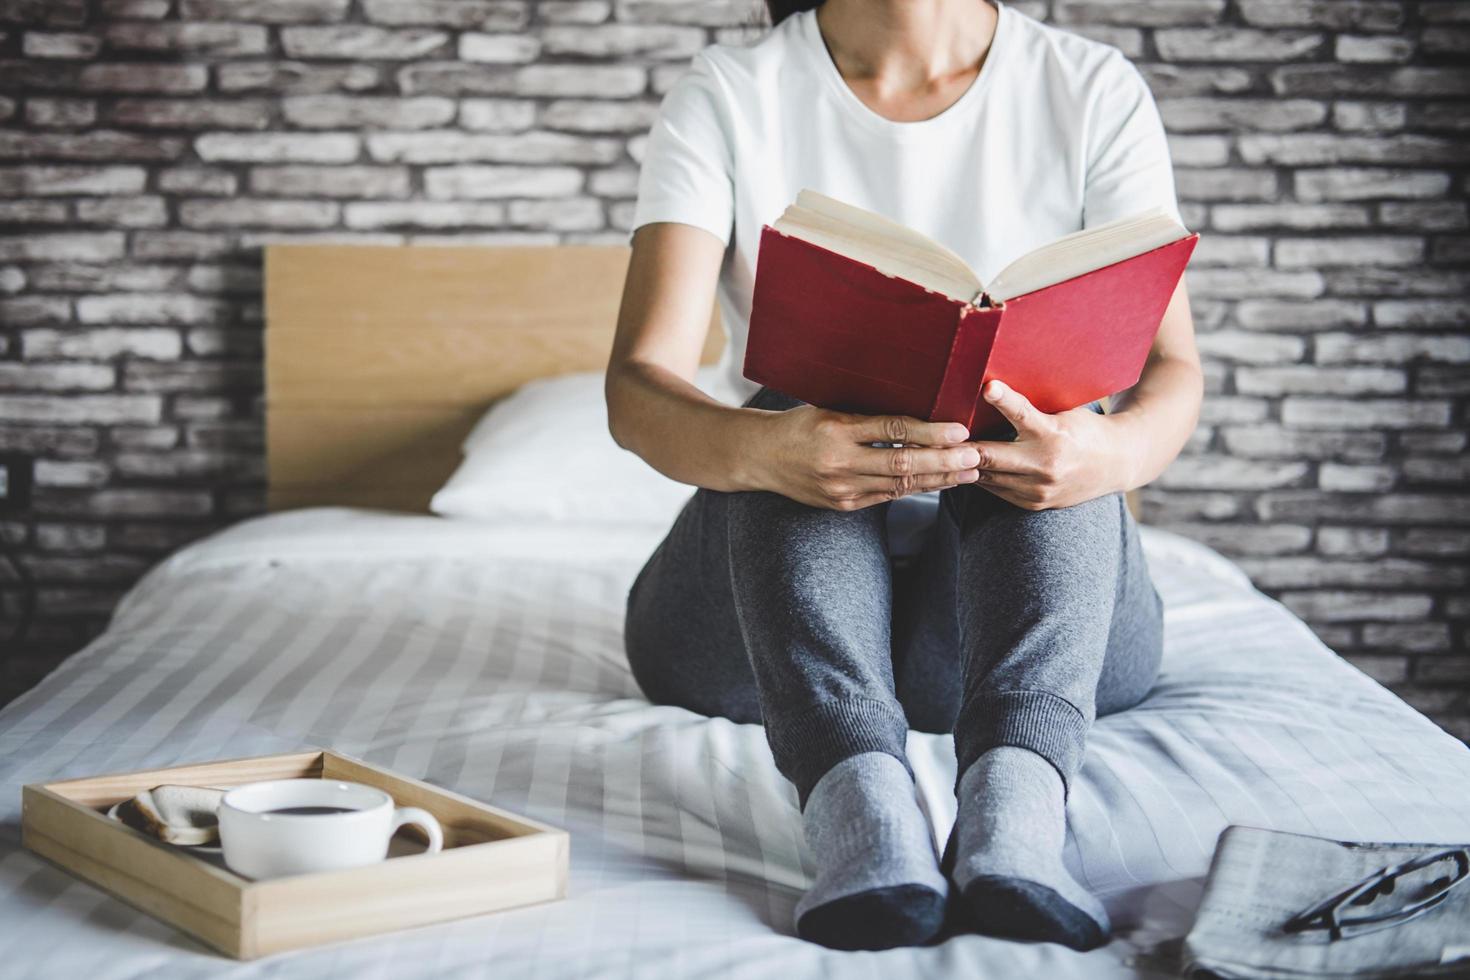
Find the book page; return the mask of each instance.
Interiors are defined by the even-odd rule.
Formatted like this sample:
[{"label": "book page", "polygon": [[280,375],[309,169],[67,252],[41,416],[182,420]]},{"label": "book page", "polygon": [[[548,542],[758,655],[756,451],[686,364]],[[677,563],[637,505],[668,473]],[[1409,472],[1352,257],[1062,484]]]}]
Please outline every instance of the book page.
[{"label": "book page", "polygon": [[1050,286],[1125,260],[1186,237],[1189,233],[1165,208],[1156,208],[1090,229],[1072,233],[1016,259],[995,276],[985,291],[993,301],[1000,302]]},{"label": "book page", "polygon": [[973,302],[980,290],[979,279],[960,257],[939,243],[894,221],[804,188],[794,203],[771,225],[777,230],[870,265],[887,275],[900,277],[964,303]]}]

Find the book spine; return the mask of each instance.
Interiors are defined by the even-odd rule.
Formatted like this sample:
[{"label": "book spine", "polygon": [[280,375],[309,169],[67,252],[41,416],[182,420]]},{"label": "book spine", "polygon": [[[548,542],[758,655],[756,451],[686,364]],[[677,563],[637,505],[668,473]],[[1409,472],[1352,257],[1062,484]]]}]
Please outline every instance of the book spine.
[{"label": "book spine", "polygon": [[970,428],[973,436],[977,402],[981,383],[1005,307],[977,307],[968,305],[959,309],[954,337],[943,376],[928,420],[960,422]]}]

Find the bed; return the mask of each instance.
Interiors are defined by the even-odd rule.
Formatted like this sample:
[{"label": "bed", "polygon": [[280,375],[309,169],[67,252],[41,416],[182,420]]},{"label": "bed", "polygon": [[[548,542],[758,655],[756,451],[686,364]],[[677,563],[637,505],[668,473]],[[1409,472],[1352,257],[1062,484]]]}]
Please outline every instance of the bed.
[{"label": "bed", "polygon": [[[1087,977],[1169,975],[1176,942],[1189,928],[1218,833],[1231,822],[1351,839],[1443,842],[1470,840],[1470,750],[1319,642],[1301,620],[1254,588],[1238,567],[1211,549],[1156,527],[1142,528],[1146,554],[1166,607],[1166,652],[1159,683],[1137,708],[1098,720],[1070,806],[1066,865],[1106,903],[1118,936],[1091,953],[966,935],[932,947],[872,953],[835,953],[794,938],[790,914],[809,874],[794,791],[776,774],[761,730],[646,702],[621,655],[621,621],[627,586],[664,530],[655,523],[473,522],[414,513],[437,472],[392,487],[402,506],[364,504],[363,493],[385,492],[382,467],[422,440],[353,447],[350,423],[335,428],[341,461],[328,481],[277,468],[299,445],[273,428],[272,471],[295,474],[271,490],[293,507],[242,522],[171,556],[127,594],[107,632],[0,713],[0,961],[11,975],[89,977],[264,975],[288,977],[523,976],[1012,976]],[[327,746],[566,828],[572,839],[569,897],[561,902],[236,964],[20,849],[19,788],[28,781]],[[923,800],[941,840],[953,818],[954,754],[949,738],[913,733],[909,745]],[[426,425],[464,426],[464,411],[382,404],[408,418],[395,432]],[[297,416],[351,415],[352,382],[337,380],[331,404],[302,407]],[[284,313],[271,324],[272,359],[293,350]]]}]

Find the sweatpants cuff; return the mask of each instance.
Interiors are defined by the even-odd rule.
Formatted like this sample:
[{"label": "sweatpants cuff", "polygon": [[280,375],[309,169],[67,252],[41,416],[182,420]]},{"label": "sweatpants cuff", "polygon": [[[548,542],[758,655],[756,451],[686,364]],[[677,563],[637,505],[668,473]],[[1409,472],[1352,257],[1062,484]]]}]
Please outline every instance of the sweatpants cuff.
[{"label": "sweatpants cuff", "polygon": [[1065,794],[1069,796],[1072,780],[1082,765],[1089,722],[1077,708],[1064,698],[1044,691],[1021,690],[993,693],[962,706],[956,727],[957,774],[956,791],[965,772],[985,751],[1003,744],[1032,750],[1050,761],[1061,776]]},{"label": "sweatpants cuff", "polygon": [[906,757],[907,719],[899,703],[860,698],[820,703],[801,715],[774,723],[767,721],[767,735],[778,770],[796,786],[802,809],[814,786],[832,767],[850,757],[867,752],[883,752],[898,758],[912,778],[913,771]]}]

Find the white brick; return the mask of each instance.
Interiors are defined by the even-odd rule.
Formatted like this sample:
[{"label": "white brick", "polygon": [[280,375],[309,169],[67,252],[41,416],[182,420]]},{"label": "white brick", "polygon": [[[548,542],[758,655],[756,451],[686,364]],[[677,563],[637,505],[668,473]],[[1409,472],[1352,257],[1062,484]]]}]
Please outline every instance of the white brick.
[{"label": "white brick", "polygon": [[535,61],[541,51],[542,43],[538,38],[519,34],[500,34],[466,33],[460,36],[458,46],[458,57],[463,61],[469,62],[503,64],[523,64]]},{"label": "white brick", "polygon": [[1301,358],[1307,346],[1301,337],[1292,335],[1277,335],[1245,331],[1211,331],[1201,333],[1196,337],[1199,350],[1205,355],[1235,361],[1270,364],[1294,361]]},{"label": "white brick", "polygon": [[347,11],[349,0],[181,0],[181,16],[187,20],[237,20],[264,23],[288,24],[293,23],[329,22],[340,20]]},{"label": "white brick", "polygon": [[0,361],[0,391],[55,391],[106,390],[114,387],[115,373],[113,367],[97,364],[35,364]]},{"label": "white brick", "polygon": [[159,360],[173,360],[183,353],[183,343],[177,330],[170,330],[160,327],[142,327],[134,329],[106,327],[100,329],[78,330],[28,330],[21,334],[21,353],[28,360],[34,358],[71,358],[103,361],[122,356],[153,358]]},{"label": "white brick", "polygon": [[67,32],[48,32],[28,31],[23,34],[22,54],[27,58],[84,60],[94,58],[101,46],[101,37],[94,34]]},{"label": "white brick", "polygon": [[1443,400],[1406,400],[1382,398],[1314,398],[1293,396],[1283,400],[1281,411],[1283,424],[1305,428],[1366,429],[1433,428],[1449,426],[1451,416],[1451,403]]},{"label": "white brick", "polygon": [[1251,490],[1287,486],[1300,483],[1308,473],[1308,465],[1300,462],[1259,462],[1221,456],[1191,457],[1179,456],[1155,482],[1163,488],[1237,490]]},{"label": "white brick", "polygon": [[1162,58],[1171,61],[1207,61],[1234,62],[1307,60],[1324,47],[1325,37],[1318,33],[1281,31],[1266,31],[1230,28],[1168,29],[1154,32],[1154,40]]},{"label": "white brick", "polygon": [[112,93],[135,92],[182,93],[202,91],[208,83],[209,71],[202,64],[166,64],[145,62],[133,63],[110,62],[85,66],[78,77],[78,84],[84,90]]},{"label": "white brick", "polygon": [[1323,334],[1316,338],[1316,361],[1326,364],[1357,363],[1401,364],[1417,360],[1435,361],[1445,363],[1470,363],[1470,335],[1433,335],[1405,333],[1387,336],[1368,336],[1353,334]]},{"label": "white brick", "polygon": [[547,55],[571,55],[604,58],[632,57],[637,56],[671,59],[687,59],[705,46],[704,32],[698,28],[659,25],[610,24],[602,26],[546,27],[541,33]]},{"label": "white brick", "polygon": [[320,95],[288,96],[281,100],[282,113],[289,124],[307,128],[367,127],[397,129],[421,129],[444,125],[455,116],[456,104],[448,98],[427,96],[406,98],[376,96]]},{"label": "white brick", "polygon": [[77,317],[80,322],[88,324],[193,324],[219,321],[229,316],[231,311],[230,305],[222,301],[185,294],[163,294],[130,293],[113,295],[85,296],[77,299]]},{"label": "white brick", "polygon": [[113,49],[158,52],[205,52],[215,55],[240,55],[263,54],[268,50],[268,31],[257,25],[204,22],[163,22],[159,23],[119,22],[106,25],[104,31],[108,45]]},{"label": "white brick", "polygon": [[510,132],[528,129],[535,123],[536,107],[534,101],[518,99],[492,99],[466,99],[460,102],[458,121],[461,128],[478,131]]},{"label": "white brick", "polygon": [[622,144],[616,140],[546,132],[532,132],[521,134],[469,134],[451,131],[434,131],[417,133],[371,133],[366,137],[369,154],[377,161],[428,164],[479,161],[513,163],[576,163],[605,164],[616,160],[622,155]]},{"label": "white brick", "polygon": [[1381,266],[1417,265],[1424,258],[1424,240],[1419,238],[1380,236],[1358,236],[1315,239],[1301,238],[1280,239],[1275,247],[1275,262],[1278,267],[1284,269],[1374,265]]},{"label": "white brick", "polygon": [[1307,299],[1321,295],[1325,287],[1323,277],[1316,271],[1276,271],[1272,270],[1216,268],[1193,270],[1186,274],[1191,296],[1202,298],[1244,299],[1249,298],[1272,297]]},{"label": "white brick", "polygon": [[197,167],[179,167],[158,172],[158,188],[165,193],[204,194],[226,196],[235,193],[237,189],[237,181],[233,174],[225,170]]},{"label": "white brick", "polygon": [[155,196],[139,196],[135,197],[118,197],[77,201],[76,207],[77,220],[81,223],[100,224],[121,227],[158,227],[167,223],[167,209],[163,198]]},{"label": "white brick", "polygon": [[1388,593],[1334,590],[1330,591],[1294,591],[1282,593],[1279,598],[1285,605],[1299,616],[1309,620],[1332,622],[1374,620],[1421,620],[1428,615],[1432,606],[1432,599],[1426,595],[1403,593]]},{"label": "white brick", "polygon": [[1389,546],[1389,535],[1387,530],[1379,528],[1341,527],[1321,527],[1316,532],[1316,551],[1326,555],[1356,557],[1368,557],[1386,553]]},{"label": "white brick", "polygon": [[1370,212],[1362,205],[1338,204],[1306,204],[1273,203],[1269,204],[1216,204],[1210,210],[1210,223],[1216,230],[1228,232],[1276,228],[1303,231],[1340,228],[1359,229],[1368,227],[1371,223]]},{"label": "white brick", "polygon": [[162,399],[151,395],[68,394],[64,395],[0,395],[0,416],[12,422],[36,422],[52,424],[119,423],[155,423],[161,418]]},{"label": "white brick", "polygon": [[1373,304],[1374,321],[1378,326],[1399,328],[1408,327],[1430,327],[1439,326],[1463,328],[1470,325],[1470,299],[1429,299],[1425,300],[1385,300]]},{"label": "white brick", "polygon": [[1296,394],[1392,394],[1406,392],[1408,385],[1406,373],[1402,370],[1369,367],[1355,368],[1337,368],[1303,364],[1271,367],[1240,367],[1235,370],[1234,377],[1237,390],[1244,394],[1273,395]]},{"label": "white brick", "polygon": [[179,206],[179,221],[187,227],[212,228],[268,227],[273,228],[326,228],[336,224],[341,206],[333,202],[308,200],[291,200],[248,198],[235,198],[228,200],[194,199],[182,201]]},{"label": "white brick", "polygon": [[32,126],[63,129],[81,129],[93,125],[97,118],[97,102],[91,99],[38,97],[34,96],[27,99],[25,108],[26,120]]},{"label": "white brick", "polygon": [[1324,102],[1295,99],[1224,98],[1177,98],[1160,100],[1157,107],[1170,131],[1294,130],[1314,127],[1326,120],[1328,109]]},{"label": "white brick", "polygon": [[1324,490],[1352,492],[1383,492],[1392,488],[1397,480],[1397,472],[1394,467],[1383,465],[1348,465],[1333,463],[1322,463],[1318,473],[1318,483]]},{"label": "white brick", "polygon": [[583,177],[579,171],[566,167],[451,166],[430,168],[424,170],[424,187],[429,198],[458,200],[517,197],[561,197],[576,193],[582,186]]},{"label": "white brick", "polygon": [[1403,129],[1407,121],[1407,106],[1403,103],[1363,102],[1340,101],[1334,104],[1332,116],[1334,126],[1339,130],[1352,131],[1394,131]]},{"label": "white brick", "polygon": [[1362,462],[1381,459],[1386,452],[1387,438],[1383,433],[1355,431],[1329,431],[1288,428],[1273,423],[1267,424],[1228,426],[1221,429],[1221,441],[1228,452],[1240,456],[1273,459],[1298,460],[1339,459]]},{"label": "white brick", "polygon": [[273,163],[277,162],[348,163],[357,157],[359,146],[358,136],[340,133],[305,134],[299,133],[269,133],[255,134],[212,133],[198,136],[194,142],[195,150],[204,161],[214,161]]},{"label": "white brick", "polygon": [[1403,37],[1340,35],[1335,40],[1335,60],[1348,63],[1395,63],[1407,61],[1412,57],[1415,45],[1412,39]]},{"label": "white brick", "polygon": [[[520,30],[528,21],[528,5],[520,0],[362,0],[367,19],[373,22],[395,26],[437,26],[491,30]],[[537,8],[543,19],[551,20],[547,8],[555,4],[540,3]]]},{"label": "white brick", "polygon": [[593,198],[566,198],[554,200],[512,201],[509,206],[508,217],[512,225],[560,231],[581,231],[598,229],[604,226],[602,203]]},{"label": "white brick", "polygon": [[355,60],[411,60],[428,56],[447,44],[450,35],[441,31],[418,29],[393,30],[364,25],[342,24],[341,25],[282,28],[280,34],[282,46],[289,57]]},{"label": "white brick", "polygon": [[429,228],[496,227],[505,221],[505,207],[499,203],[433,202],[394,202],[390,203],[347,203],[344,212],[344,222],[348,228],[376,228],[402,226]]},{"label": "white brick", "polygon": [[403,167],[286,165],[253,167],[249,179],[252,192],[283,197],[326,197],[359,198],[408,197],[411,189],[408,169]]},{"label": "white brick", "polygon": [[0,261],[17,260],[79,262],[105,262],[121,258],[124,253],[124,235],[119,232],[96,232],[92,233],[33,233],[0,238]]},{"label": "white brick", "polygon": [[601,100],[558,100],[550,103],[542,112],[540,122],[542,126],[552,129],[582,132],[647,132],[657,115],[657,106],[646,102],[612,102]]},{"label": "white brick", "polygon": [[1384,198],[1437,198],[1447,193],[1450,183],[1450,174],[1440,172],[1403,170],[1384,168],[1331,168],[1297,170],[1293,178],[1295,195],[1303,201],[1336,201]]}]

